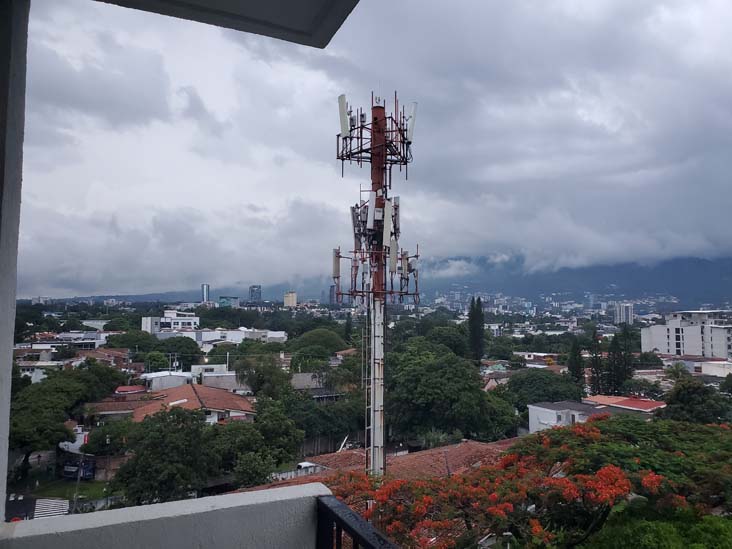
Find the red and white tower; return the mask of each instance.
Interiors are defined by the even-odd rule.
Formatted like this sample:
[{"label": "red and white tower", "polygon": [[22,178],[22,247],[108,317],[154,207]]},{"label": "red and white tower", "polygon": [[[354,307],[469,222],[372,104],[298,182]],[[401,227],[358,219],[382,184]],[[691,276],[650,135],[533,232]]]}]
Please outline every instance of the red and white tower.
[{"label": "red and white tower", "polygon": [[[365,376],[366,397],[367,471],[374,475],[383,475],[385,471],[384,369],[385,317],[387,302],[403,302],[406,297],[419,302],[417,259],[418,252],[412,255],[399,248],[400,222],[400,205],[398,196],[390,196],[392,185],[392,167],[397,166],[406,173],[408,164],[412,161],[411,146],[416,114],[416,103],[412,103],[408,110],[400,109],[395,93],[393,113],[387,114],[385,102],[373,97],[369,122],[365,111],[350,109],[343,94],[339,98],[341,131],[337,138],[337,158],[344,163],[371,164],[371,184],[366,198],[361,198],[351,209],[354,239],[354,245],[349,255],[342,255],[339,247],[333,250],[333,276],[338,302],[346,294],[351,300],[367,306],[369,322],[367,344],[368,370]],[[350,289],[341,290],[341,259],[350,259]]]}]

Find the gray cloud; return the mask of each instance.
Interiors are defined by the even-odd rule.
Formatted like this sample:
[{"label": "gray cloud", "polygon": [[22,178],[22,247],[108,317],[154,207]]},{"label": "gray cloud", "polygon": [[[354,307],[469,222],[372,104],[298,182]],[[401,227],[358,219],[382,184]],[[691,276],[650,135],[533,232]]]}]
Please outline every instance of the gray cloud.
[{"label": "gray cloud", "polygon": [[[413,250],[417,240],[426,258],[521,255],[531,270],[632,261],[649,262],[685,255],[712,257],[732,254],[725,221],[732,194],[729,178],[732,137],[732,42],[729,36],[732,6],[715,1],[665,0],[638,2],[633,0],[460,2],[447,9],[439,2],[375,0],[361,3],[325,51],[88,2],[34,2],[30,42],[28,129],[20,283],[23,293],[141,291],[195,285],[202,277],[223,284],[235,281],[278,281],[328,272],[330,247],[349,243],[347,209],[369,171],[347,166],[345,180],[333,158],[337,124],[335,97],[345,91],[354,105],[368,105],[371,90],[421,104],[409,182],[396,181],[396,191],[403,196],[403,244]],[[466,258],[448,263],[444,273],[475,268]],[[99,253],[116,250],[96,269]],[[51,273],[45,267],[50,256],[57,266]],[[156,265],[174,267],[174,278]]]}]

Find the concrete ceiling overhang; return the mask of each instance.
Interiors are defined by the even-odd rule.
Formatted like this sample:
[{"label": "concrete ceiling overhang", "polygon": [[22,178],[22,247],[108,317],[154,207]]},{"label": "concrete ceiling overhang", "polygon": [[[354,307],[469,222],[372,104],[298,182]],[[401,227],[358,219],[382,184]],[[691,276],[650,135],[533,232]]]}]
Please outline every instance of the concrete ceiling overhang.
[{"label": "concrete ceiling overhang", "polygon": [[276,38],[313,47],[324,48],[329,42],[353,9],[359,0],[97,0],[121,6],[195,21]]}]

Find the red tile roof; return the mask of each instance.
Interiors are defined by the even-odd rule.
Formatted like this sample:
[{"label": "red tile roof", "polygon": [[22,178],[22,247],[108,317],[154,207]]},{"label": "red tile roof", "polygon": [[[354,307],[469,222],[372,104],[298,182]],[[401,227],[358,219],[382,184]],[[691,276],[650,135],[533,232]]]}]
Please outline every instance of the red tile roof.
[{"label": "red tile roof", "polygon": [[[411,480],[418,479],[440,477],[463,473],[472,468],[496,463],[502,454],[518,440],[514,438],[491,443],[483,443],[470,440],[447,446],[395,456],[387,456],[386,476],[393,478]],[[337,471],[361,470],[365,469],[365,449],[356,449],[306,458],[307,461],[328,467],[328,469],[315,474],[297,477],[247,489],[241,491],[266,489],[274,487],[290,486],[316,482],[327,482]]]},{"label": "red tile roof", "polygon": [[621,408],[649,412],[666,407],[666,403],[659,401],[647,399],[631,398],[627,398],[612,405],[619,408]]},{"label": "red tile roof", "polygon": [[251,414],[255,413],[252,402],[249,398],[238,395],[227,390],[199,385],[185,385],[149,394],[158,399],[135,410],[133,414],[133,421],[141,421],[145,417],[174,406],[192,410],[199,410],[199,409],[243,412]]}]

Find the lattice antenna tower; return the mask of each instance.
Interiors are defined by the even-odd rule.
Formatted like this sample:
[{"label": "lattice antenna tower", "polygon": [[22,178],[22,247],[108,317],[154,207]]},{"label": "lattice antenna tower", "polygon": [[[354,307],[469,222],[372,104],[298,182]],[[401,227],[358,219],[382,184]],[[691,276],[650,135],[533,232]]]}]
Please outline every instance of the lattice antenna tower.
[{"label": "lattice antenna tower", "polygon": [[[385,102],[372,94],[370,120],[366,111],[360,108],[354,111],[347,103],[345,95],[338,96],[340,132],[337,136],[337,159],[341,161],[343,174],[345,163],[371,166],[371,184],[365,199],[361,197],[351,208],[354,244],[348,255],[342,255],[340,247],[333,249],[333,277],[338,301],[342,302],[344,296],[349,296],[351,302],[367,307],[368,317],[367,355],[368,365],[365,377],[366,412],[367,471],[374,475],[383,475],[385,471],[384,370],[385,319],[387,303],[403,303],[407,298],[419,303],[418,270],[419,249],[413,254],[399,247],[400,225],[400,202],[398,196],[391,196],[392,184],[392,169],[396,166],[408,176],[408,164],[412,162],[411,148],[416,118],[416,102],[401,108],[395,92],[393,111],[387,115]],[[341,289],[341,264],[344,259],[349,261],[348,289]]]}]

